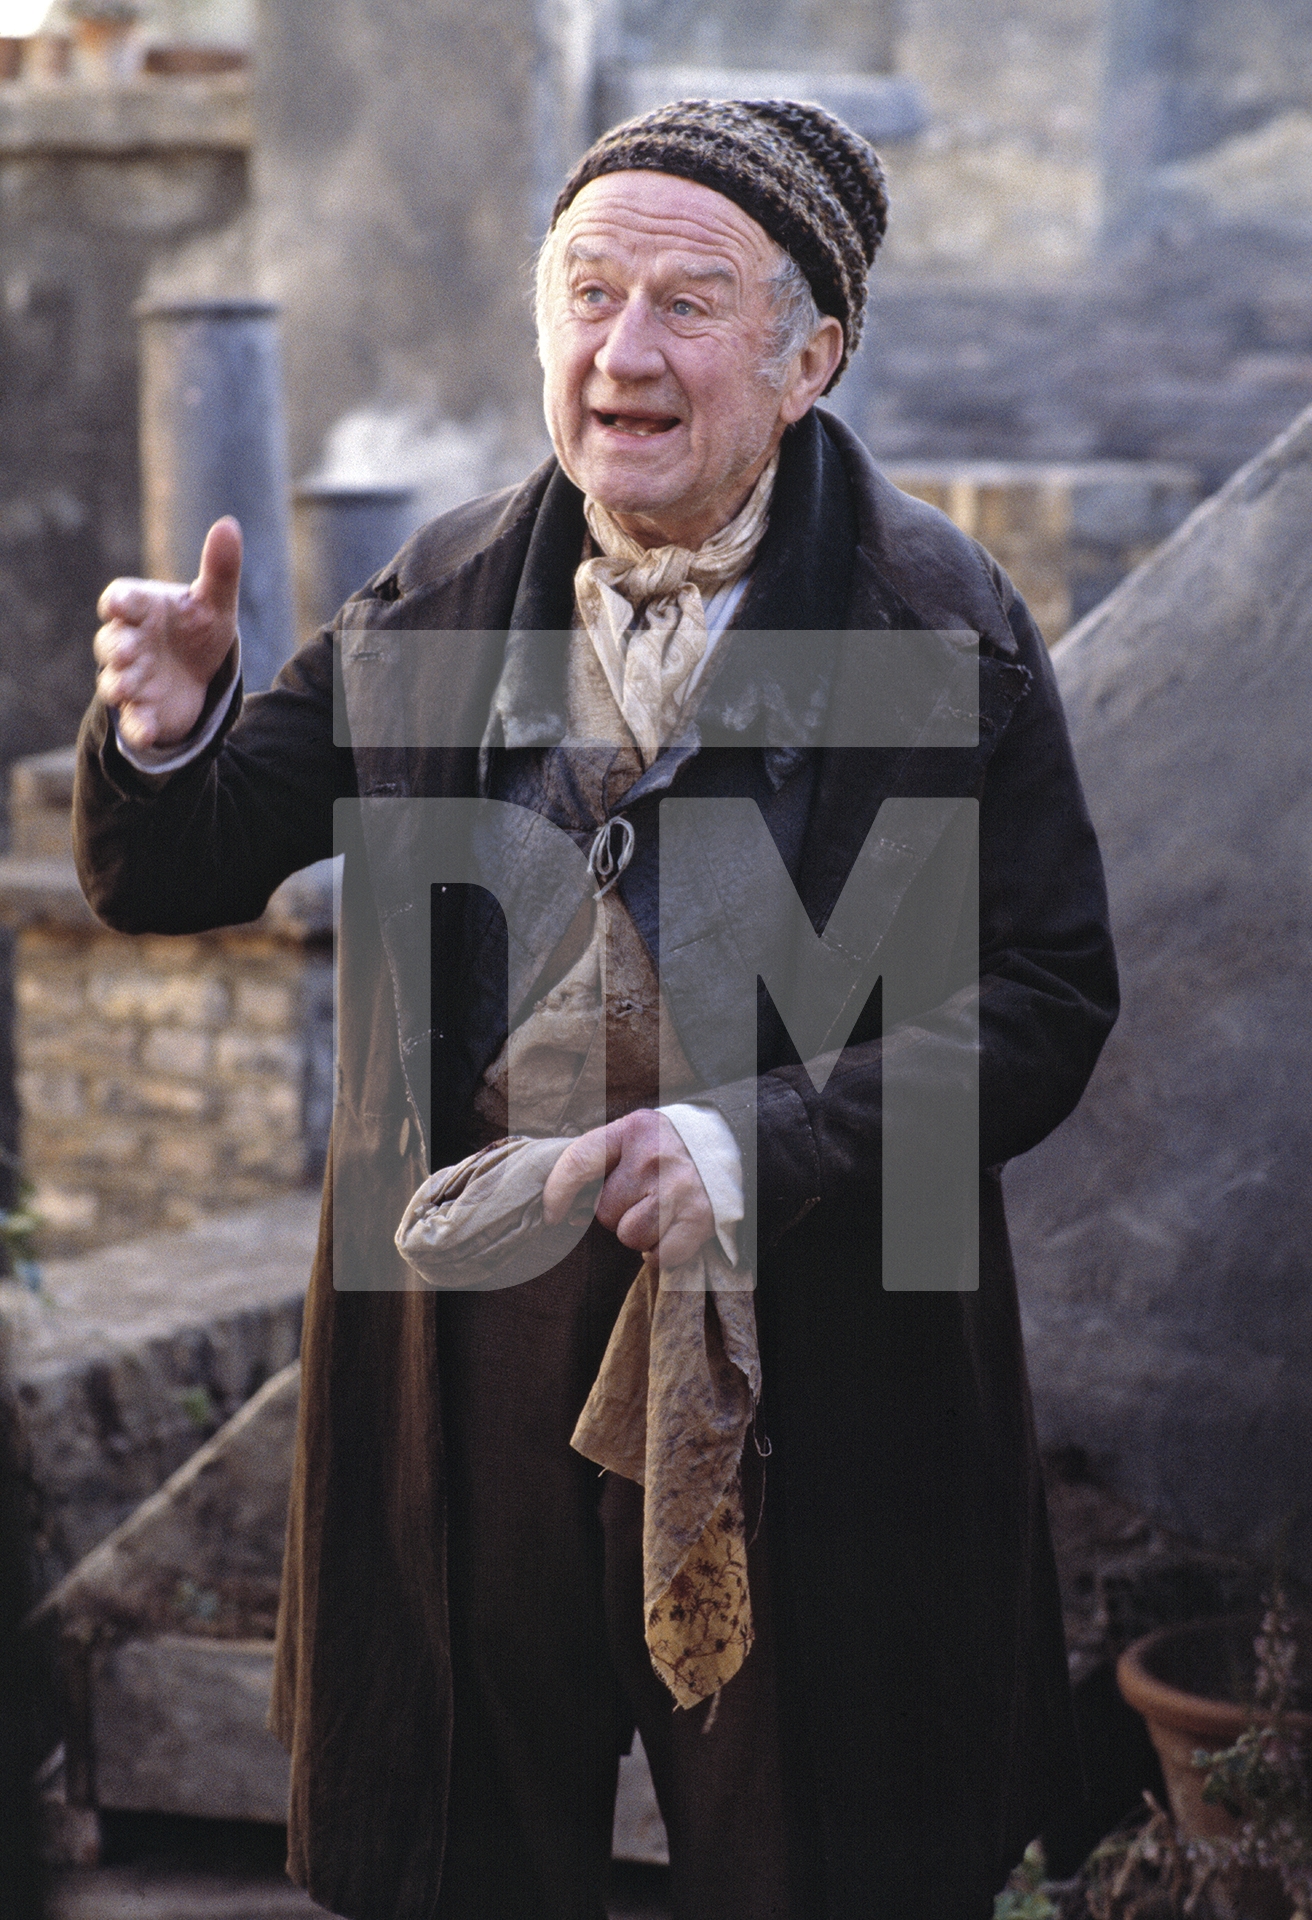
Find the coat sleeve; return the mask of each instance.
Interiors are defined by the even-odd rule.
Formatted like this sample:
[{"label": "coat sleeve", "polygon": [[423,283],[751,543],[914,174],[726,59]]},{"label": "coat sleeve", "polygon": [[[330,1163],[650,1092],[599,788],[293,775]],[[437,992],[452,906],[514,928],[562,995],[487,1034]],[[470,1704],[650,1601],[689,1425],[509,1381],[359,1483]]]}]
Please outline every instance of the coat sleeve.
[{"label": "coat sleeve", "polygon": [[261,915],[273,891],[290,873],[332,854],[332,801],[355,790],[351,752],[333,745],[333,666],[331,638],[326,631],[287,662],[269,692],[233,700],[227,724],[194,762],[172,774],[156,777],[135,771],[117,749],[110,711],[96,698],[85,717],[79,737],[73,816],[74,849],[81,885],[96,915],[117,931],[179,934],[250,921]]},{"label": "coat sleeve", "polygon": [[[991,1169],[1033,1146],[1072,1112],[1117,1014],[1118,990],[1101,859],[1082,793],[1047,649],[1005,575],[999,582],[1029,682],[987,767],[979,797],[978,1045],[980,1166]],[[756,1082],[756,1243],[766,1250],[816,1206],[878,1208],[884,1160],[882,1121],[885,1098],[896,1080],[901,1127],[891,1165],[935,1148],[967,1078],[976,1041],[975,988],[968,952],[948,964],[944,997],[924,1013],[902,1021],[878,1038],[857,1039],[842,1050],[821,1093],[802,1064],[762,1073]],[[741,1088],[724,1088],[697,1096],[719,1108],[741,1139],[748,1119]]]}]

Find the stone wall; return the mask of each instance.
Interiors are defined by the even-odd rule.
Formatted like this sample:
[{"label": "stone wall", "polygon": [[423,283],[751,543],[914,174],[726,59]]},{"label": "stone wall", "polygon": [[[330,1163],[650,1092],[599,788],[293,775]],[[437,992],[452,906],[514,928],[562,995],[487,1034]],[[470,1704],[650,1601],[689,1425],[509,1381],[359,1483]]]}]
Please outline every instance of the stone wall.
[{"label": "stone wall", "polygon": [[889,465],[888,474],[897,486],[941,509],[964,531],[980,541],[1010,574],[1050,646],[1094,606],[1186,518],[1201,493],[1194,469],[1170,464],[1091,462],[1064,465],[998,461],[922,462]]},{"label": "stone wall", "polygon": [[823,73],[846,74],[887,73],[896,65],[899,8],[895,0],[722,0],[710,7],[701,0],[622,0],[608,31],[611,57],[630,65],[689,66],[774,70],[803,67]]},{"label": "stone wall", "polygon": [[905,0],[896,50],[896,67],[919,82],[926,96],[930,123],[916,141],[890,146],[885,155],[893,210],[881,273],[931,275],[1028,285],[1057,280],[1086,265],[1095,248],[1101,213],[1099,130],[1104,0]]},{"label": "stone wall", "polygon": [[82,900],[69,857],[58,850],[66,836],[71,757],[56,753],[17,769],[13,854],[0,862],[0,918],[17,927],[14,970],[16,1064],[22,1114],[22,1159],[44,1227],[44,1251],[68,1253],[195,1221],[200,1215],[253,1202],[320,1177],[332,1104],[331,880],[323,869],[292,877],[257,924],[190,938],[117,935],[99,926]]},{"label": "stone wall", "polygon": [[234,933],[195,939],[128,939],[46,924],[25,927],[18,936],[15,970],[18,1082],[23,1114],[23,1162],[36,1187],[34,1207],[47,1224],[45,1242],[61,1251],[114,1242],[155,1228],[187,1226],[202,1213],[247,1203],[313,1178],[322,1168],[324,1115],[306,1109],[331,1099],[322,1062],[324,1032],[331,1036],[331,955],[276,934]]},{"label": "stone wall", "polygon": [[246,90],[241,82],[156,81],[113,89],[0,84],[0,354],[6,373],[0,388],[0,794],[13,759],[70,740],[92,688],[91,642],[96,598],[109,577],[139,568],[135,327],[131,308],[153,266],[202,235],[226,228],[244,203],[250,127]]},{"label": "stone wall", "polygon": [[[483,432],[485,459],[471,490],[523,471],[544,446],[527,290],[529,261],[560,178],[589,137],[594,44],[587,0],[535,10],[516,0],[312,0],[282,0],[259,8],[256,50],[258,289],[285,304],[284,345],[293,476],[317,466],[330,428],[360,407],[403,411],[420,428],[454,421]],[[396,469],[341,477],[397,478]]]},{"label": "stone wall", "polygon": [[[1290,116],[1307,121],[1312,114],[1312,3],[1308,0],[1246,0],[1242,10],[1218,0],[1107,0],[1106,170],[1109,225],[1120,239],[1162,215],[1162,171],[1223,150]],[[1268,208],[1299,182],[1275,169],[1258,186]]]}]

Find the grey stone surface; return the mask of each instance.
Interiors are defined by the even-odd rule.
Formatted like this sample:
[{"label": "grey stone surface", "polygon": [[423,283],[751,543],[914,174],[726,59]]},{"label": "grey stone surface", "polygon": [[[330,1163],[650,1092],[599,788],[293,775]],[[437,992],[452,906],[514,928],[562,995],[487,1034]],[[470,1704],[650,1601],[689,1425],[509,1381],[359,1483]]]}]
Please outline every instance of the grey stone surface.
[{"label": "grey stone surface", "polygon": [[607,28],[622,61],[632,65],[687,65],[774,70],[795,68],[803,55],[816,69],[834,74],[888,73],[894,66],[900,9],[890,0],[720,0],[710,7],[701,0],[622,0]]},{"label": "grey stone surface", "polygon": [[76,755],[72,747],[63,747],[27,757],[13,768],[10,778],[10,852],[23,857],[68,857],[71,853],[71,812]]},{"label": "grey stone surface", "polygon": [[924,94],[913,77],[824,71],[790,68],[774,71],[757,64],[740,69],[694,66],[616,65],[602,77],[600,120],[606,125],[678,99],[786,98],[814,102],[841,119],[873,143],[908,139],[924,130],[928,116]]},{"label": "grey stone surface", "polygon": [[135,326],[130,310],[153,264],[229,224],[244,202],[250,123],[248,98],[241,85],[158,81],[122,89],[0,87],[0,352],[6,374],[0,390],[0,781],[13,758],[70,740],[92,687],[91,639],[96,598],[110,576],[139,571]]},{"label": "grey stone surface", "polygon": [[669,1860],[668,1838],[656,1799],[649,1767],[640,1737],[635,1733],[631,1753],[621,1756],[613,1833],[613,1857],[618,1860],[651,1865],[666,1865]]},{"label": "grey stone surface", "polygon": [[67,84],[56,88],[8,87],[0,89],[0,152],[7,156],[48,156],[54,152],[107,155],[224,150],[244,156],[252,140],[249,90],[244,80],[142,81],[110,88]]},{"label": "grey stone surface", "polygon": [[272,1637],[276,1619],[298,1402],[299,1365],[284,1367],[64,1579],[45,1599],[40,1610],[87,1634],[137,1637],[172,1629],[208,1638]]},{"label": "grey stone surface", "polygon": [[8,1390],[13,1397],[34,1533],[36,1589],[47,1591],[131,1513],[297,1351],[301,1308],[317,1230],[316,1196],[298,1193],[259,1208],[207,1220],[195,1228],[44,1266],[42,1294],[31,1295],[12,1282],[0,1283],[0,1315],[9,1337]]},{"label": "grey stone surface", "polygon": [[10,928],[38,924],[89,930],[98,925],[82,894],[71,859],[49,858],[25,858],[14,856],[0,858],[0,919]]},{"label": "grey stone surface", "polygon": [[1312,409],[1184,526],[1054,651],[1076,750],[1104,853],[1124,979],[1124,1013],[1076,1115],[1007,1175],[1040,1432],[1047,1443],[1080,1446],[1117,1490],[1196,1541],[1262,1558],[1288,1524],[1291,1563],[1306,1576],[1312,1568],[1312,1252],[1308,1231],[1308,1168],[1312,1158],[1312,943],[1312,728]]},{"label": "grey stone surface", "polygon": [[1249,0],[1239,14],[1226,0],[1110,0],[1107,9],[1107,81],[1106,142],[1109,225],[1118,233],[1161,217],[1156,193],[1158,169],[1217,149],[1290,112],[1312,110],[1312,7],[1307,0]]},{"label": "grey stone surface", "polygon": [[99,1809],[180,1814],[208,1818],[277,1822],[286,1818],[289,1772],[288,1755],[266,1727],[273,1672],[273,1645],[267,1640],[221,1641],[166,1634],[150,1640],[133,1640],[98,1650],[92,1656],[92,1732],[95,1802]]},{"label": "grey stone surface", "polygon": [[258,136],[255,172],[259,289],[282,302],[293,473],[313,470],[334,422],[361,406],[409,406],[438,421],[487,422],[507,477],[536,453],[543,440],[525,270],[560,178],[589,138],[594,46],[590,13],[570,0],[535,12],[514,0],[488,0],[474,14],[454,0],[279,0],[259,7],[255,75]]},{"label": "grey stone surface", "polygon": [[831,401],[885,461],[931,458],[1168,460],[1192,465],[1209,492],[1258,451],[1312,400],[1312,277],[1308,259],[1284,245],[1251,239],[1222,254],[1199,248],[1154,253],[1044,287],[970,285],[875,270],[866,339]]},{"label": "grey stone surface", "polygon": [[883,268],[1007,286],[1014,291],[1063,279],[1087,266],[1096,245],[1099,214],[1099,139],[1102,0],[901,0],[894,70],[917,81],[928,103],[928,127],[919,139],[891,144],[883,154],[889,176],[892,211]]},{"label": "grey stone surface", "polygon": [[303,1892],[283,1879],[241,1874],[228,1874],[146,1864],[84,1871],[65,1871],[53,1876],[47,1902],[49,1920],[302,1920],[325,1912]]}]

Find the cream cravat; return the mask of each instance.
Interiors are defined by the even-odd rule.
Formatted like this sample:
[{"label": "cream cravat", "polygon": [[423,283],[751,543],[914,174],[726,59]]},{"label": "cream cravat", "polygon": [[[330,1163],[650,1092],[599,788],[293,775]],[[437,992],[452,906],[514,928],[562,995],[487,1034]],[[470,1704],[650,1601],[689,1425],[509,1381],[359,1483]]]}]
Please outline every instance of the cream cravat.
[{"label": "cream cravat", "polygon": [[778,461],[776,452],[735,518],[696,551],[676,546],[645,548],[619,526],[605,507],[590,497],[585,503],[586,522],[601,553],[583,561],[574,577],[578,611],[621,713],[638,746],[644,765],[649,767],[683,720],[708,642],[704,598],[730,583],[749,568],[765,529]]}]

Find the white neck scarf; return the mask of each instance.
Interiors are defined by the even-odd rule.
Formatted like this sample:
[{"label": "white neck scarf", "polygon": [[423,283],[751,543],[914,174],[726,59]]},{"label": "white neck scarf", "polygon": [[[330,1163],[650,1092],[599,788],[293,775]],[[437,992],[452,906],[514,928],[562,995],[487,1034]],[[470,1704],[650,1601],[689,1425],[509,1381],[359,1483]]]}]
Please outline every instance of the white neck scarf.
[{"label": "white neck scarf", "polygon": [[696,551],[671,545],[647,549],[622,529],[599,501],[586,499],[585,512],[590,532],[602,554],[583,561],[575,575],[575,596],[580,615],[619,708],[639,748],[644,766],[650,766],[683,719],[692,687],[708,647],[704,594],[713,594],[741,576],[751,564],[765,528],[778,462],[776,451],[736,517]]}]

